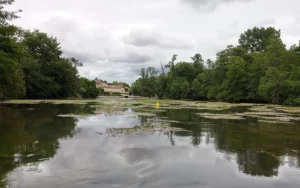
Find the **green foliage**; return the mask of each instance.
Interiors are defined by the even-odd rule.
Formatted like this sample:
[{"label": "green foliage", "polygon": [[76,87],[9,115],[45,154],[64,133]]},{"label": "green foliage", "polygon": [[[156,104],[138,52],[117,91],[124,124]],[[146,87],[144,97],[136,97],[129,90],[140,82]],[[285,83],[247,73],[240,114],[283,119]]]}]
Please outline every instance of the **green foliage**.
[{"label": "green foliage", "polygon": [[7,54],[2,51],[0,51],[0,101],[14,98],[21,97],[25,94],[24,82],[23,77],[23,73],[18,64],[14,59],[10,58],[8,54]]},{"label": "green foliage", "polygon": [[21,97],[25,95],[25,86],[23,78],[24,76],[19,64],[20,58],[22,55],[22,49],[21,51],[22,46],[17,41],[18,28],[7,24],[7,21],[16,18],[16,12],[10,12],[4,10],[4,5],[12,4],[13,0],[8,0],[6,1],[1,1],[0,4],[0,100],[4,100]]},{"label": "green foliage", "polygon": [[111,84],[116,85],[124,85],[122,86],[126,87],[130,88],[131,87],[127,84],[128,83],[115,81]]},{"label": "green foliage", "polygon": [[223,85],[222,89],[223,89],[222,99],[226,100],[227,101],[242,101],[247,94],[247,86],[249,85],[249,81],[247,73],[248,73],[246,61],[242,58],[240,57],[236,57],[231,59],[230,63],[228,66],[228,71],[226,72],[226,76],[224,82],[223,80]]},{"label": "green foliage", "polygon": [[169,97],[173,99],[187,99],[190,93],[190,85],[188,81],[186,79],[182,78],[177,78],[168,83],[168,88],[167,88],[169,93]]},{"label": "green foliage", "polygon": [[141,77],[132,85],[131,92],[135,95],[139,95],[143,96],[152,97],[156,95],[156,77],[158,73],[158,71],[153,67],[148,67],[147,69],[143,68],[140,73]]},{"label": "green foliage", "polygon": [[1,0],[0,3],[0,25],[4,25],[7,24],[7,21],[10,21],[14,19],[18,18],[17,13],[20,12],[21,12],[21,10],[15,11],[8,11],[4,10],[4,6],[9,5],[10,5],[16,0]]},{"label": "green foliage", "polygon": [[234,46],[230,45],[225,49],[219,52],[215,61],[208,59],[204,67],[204,61],[201,55],[197,54],[192,57],[192,62],[182,62],[174,63],[177,59],[177,55],[173,56],[171,61],[165,67],[169,69],[166,75],[163,69],[161,75],[151,77],[154,82],[149,81],[146,69],[141,69],[141,77],[133,85],[132,91],[143,96],[156,96],[160,98],[183,99],[204,99],[234,102],[267,102],[277,104],[285,104],[300,105],[300,45],[293,45],[288,51],[280,38],[280,31],[271,27],[267,28],[256,28],[256,27],[241,34],[239,41],[239,46]]},{"label": "green foliage", "polygon": [[75,96],[78,89],[78,77],[77,66],[83,65],[79,61],[72,57],[70,58],[63,57],[61,49],[57,39],[44,33],[40,32],[36,30],[32,32],[23,30],[7,23],[9,21],[18,17],[15,12],[5,11],[3,6],[12,4],[15,0],[6,0],[0,2],[0,84],[0,100],[12,99],[17,98],[24,97],[32,99],[67,98]]},{"label": "green foliage", "polygon": [[62,52],[56,38],[51,37],[44,33],[42,33],[36,30],[35,32],[26,31],[22,33],[23,38],[22,43],[24,47],[26,53],[21,64],[22,64],[23,70],[25,74],[26,86],[27,93],[26,97],[35,99],[40,98],[66,98],[74,96],[76,92],[78,85],[78,79],[76,66],[72,63],[77,61],[73,58],[66,58],[62,57]]},{"label": "green foliage", "polygon": [[84,98],[94,98],[98,97],[100,93],[104,93],[104,91],[103,90],[96,87],[96,84],[94,80],[93,81],[89,80],[86,78],[79,78],[79,89],[78,93]]},{"label": "green foliage", "polygon": [[166,89],[168,85],[168,79],[166,75],[164,74],[159,75],[155,80],[155,83],[156,87],[155,88],[155,92],[158,98],[163,99],[163,98],[167,98],[168,94],[168,91],[167,93]]},{"label": "green foliage", "polygon": [[240,46],[247,50],[249,52],[265,52],[269,42],[271,38],[274,38],[279,39],[281,34],[280,29],[279,31],[274,28],[270,27],[266,28],[260,28],[254,27],[253,29],[249,29],[240,36],[239,42]]}]

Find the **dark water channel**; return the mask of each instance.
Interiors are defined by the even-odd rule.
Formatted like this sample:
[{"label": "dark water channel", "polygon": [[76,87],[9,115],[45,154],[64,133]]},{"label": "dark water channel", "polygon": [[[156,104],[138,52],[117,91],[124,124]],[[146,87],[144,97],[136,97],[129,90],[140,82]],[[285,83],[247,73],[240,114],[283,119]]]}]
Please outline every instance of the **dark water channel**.
[{"label": "dark water channel", "polygon": [[[148,117],[136,116],[133,109],[126,109],[123,115],[97,115],[84,118],[58,117],[59,114],[77,113],[90,113],[94,110],[89,105],[62,105],[40,104],[36,105],[0,105],[0,187],[57,188],[79,188],[83,187],[92,188],[101,187],[105,188],[116,187],[124,188],[129,187],[162,188],[167,187],[202,188],[238,188],[242,187],[249,188],[259,187],[266,188],[300,188],[300,124],[274,124],[260,122],[256,119],[238,120],[215,120],[205,119],[195,115],[196,110],[170,110],[160,113],[158,117]],[[133,127],[147,121],[155,121],[159,118],[173,120],[172,126],[182,128],[187,131],[175,132],[168,132],[142,133],[117,137],[109,137],[105,132],[107,128],[120,128]]]}]

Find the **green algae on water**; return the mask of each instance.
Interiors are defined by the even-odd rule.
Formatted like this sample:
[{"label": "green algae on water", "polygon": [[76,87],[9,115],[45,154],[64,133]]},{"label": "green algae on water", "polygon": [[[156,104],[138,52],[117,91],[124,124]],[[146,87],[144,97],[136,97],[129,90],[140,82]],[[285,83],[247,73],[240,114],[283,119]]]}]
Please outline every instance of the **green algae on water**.
[{"label": "green algae on water", "polygon": [[221,114],[205,113],[198,113],[196,114],[204,118],[211,119],[221,119],[236,120],[241,120],[245,119],[241,116],[234,114]]}]

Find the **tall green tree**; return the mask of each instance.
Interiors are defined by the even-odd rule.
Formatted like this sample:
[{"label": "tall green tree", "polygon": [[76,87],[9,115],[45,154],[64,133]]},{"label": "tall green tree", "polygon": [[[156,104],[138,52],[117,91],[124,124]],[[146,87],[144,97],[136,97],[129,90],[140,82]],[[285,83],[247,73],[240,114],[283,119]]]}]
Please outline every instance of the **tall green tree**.
[{"label": "tall green tree", "polygon": [[164,66],[167,68],[172,68],[174,66],[176,59],[177,61],[177,56],[179,55],[175,54],[172,56],[171,62],[170,60],[169,63],[166,65]]},{"label": "tall green tree", "polygon": [[96,88],[96,84],[94,80],[93,81],[86,79],[88,78],[81,78],[83,77],[79,78],[79,95],[80,93],[81,97],[86,98],[96,98],[100,93],[99,89]]},{"label": "tall green tree", "polygon": [[7,21],[17,18],[16,12],[12,12],[4,10],[4,6],[12,4],[15,1],[11,0],[4,1],[0,1],[0,100],[4,100],[16,98],[24,96],[25,92],[25,84],[23,78],[23,73],[19,65],[20,58],[22,57],[22,46],[18,42],[17,38],[19,29],[16,27],[8,24]]},{"label": "tall green tree", "polygon": [[255,52],[266,52],[267,48],[267,47],[269,44],[270,39],[274,38],[279,39],[281,35],[281,34],[280,30],[276,30],[275,28],[271,27],[266,28],[260,27],[262,28],[254,27],[253,29],[249,29],[240,35],[239,43],[241,47],[242,47],[247,50],[247,51],[252,53]]},{"label": "tall green tree", "polygon": [[284,70],[288,63],[285,55],[286,51],[285,46],[280,39],[275,38],[270,41],[269,47],[268,45],[267,50],[266,60],[267,70],[265,76],[261,78],[260,84],[258,90],[259,94],[266,100],[272,103],[274,103],[278,104],[283,103],[284,99],[284,80],[286,79],[286,75]]},{"label": "tall green tree", "polygon": [[13,99],[21,97],[25,94],[24,82],[23,77],[23,73],[19,66],[18,62],[8,54],[3,52],[4,51],[0,51],[0,101],[2,100]]},{"label": "tall green tree", "polygon": [[28,31],[23,31],[23,38],[22,43],[26,52],[26,57],[24,61],[22,61],[22,65],[25,75],[27,94],[26,98],[65,98],[74,96],[76,92],[78,85],[78,75],[77,68],[75,68],[79,65],[75,63],[79,62],[74,58],[68,58],[62,57],[62,52],[59,44],[56,38],[49,36],[45,33],[42,33],[36,30],[32,32]]},{"label": "tall green tree", "polygon": [[158,73],[158,71],[153,67],[150,67],[146,68],[142,68],[140,72],[140,74],[141,78],[140,78],[134,82],[132,86],[131,91],[133,94],[138,95],[149,97],[152,97],[156,95],[156,77]]},{"label": "tall green tree", "polygon": [[230,62],[228,66],[228,71],[226,72],[226,76],[223,82],[223,87],[222,99],[227,100],[225,101],[237,102],[245,100],[247,96],[247,88],[249,84],[249,79],[247,73],[248,73],[248,69],[246,61],[243,58],[239,57],[235,57],[230,60]]}]

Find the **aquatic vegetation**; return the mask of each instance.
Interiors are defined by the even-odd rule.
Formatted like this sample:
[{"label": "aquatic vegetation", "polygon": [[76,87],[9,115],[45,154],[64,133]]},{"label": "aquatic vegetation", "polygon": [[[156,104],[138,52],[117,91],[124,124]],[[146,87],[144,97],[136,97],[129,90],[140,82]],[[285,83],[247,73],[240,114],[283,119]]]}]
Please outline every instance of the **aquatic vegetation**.
[{"label": "aquatic vegetation", "polygon": [[257,111],[247,112],[240,113],[236,113],[236,115],[245,117],[249,117],[261,119],[274,121],[278,122],[282,122],[299,121],[300,119],[300,117],[294,116],[294,115],[289,113],[285,113],[279,112],[274,109],[269,108],[268,107],[266,111],[263,111],[264,107],[262,108],[256,108]]},{"label": "aquatic vegetation", "polygon": [[157,115],[154,113],[140,112],[135,112],[133,113],[139,116],[142,116],[153,117]]},{"label": "aquatic vegetation", "polygon": [[288,122],[278,121],[267,120],[261,119],[257,121],[260,122],[264,123],[277,124],[287,124],[285,123],[294,124],[292,122]]},{"label": "aquatic vegetation", "polygon": [[48,100],[11,100],[3,102],[5,104],[39,104],[43,103],[56,104],[81,104],[96,103],[100,103],[104,101],[103,99],[92,99],[82,100],[78,99],[74,100],[52,100],[46,99]]},{"label": "aquatic vegetation", "polygon": [[235,107],[240,107],[244,106],[246,107],[255,105],[251,103],[235,103],[215,102],[198,101],[178,100],[160,100],[144,98],[135,99],[142,103],[154,106],[155,102],[158,101],[160,102],[162,110],[163,109],[179,109],[190,108],[204,110],[216,110],[220,111],[229,109]]},{"label": "aquatic vegetation", "polygon": [[204,118],[211,119],[221,119],[236,120],[241,120],[245,119],[243,117],[236,114],[220,114],[204,113],[198,113],[196,114]]},{"label": "aquatic vegetation", "polygon": [[89,117],[94,115],[96,114],[90,114],[83,113],[79,114],[61,114],[56,116],[61,117],[67,117],[80,118]]},{"label": "aquatic vegetation", "polygon": [[[211,102],[199,101],[175,100],[161,100],[146,98],[132,98],[128,99],[112,97],[102,97],[97,99],[79,100],[13,100],[4,102],[7,104],[38,104],[42,103],[61,104],[79,104],[88,105],[94,109],[92,114],[80,115],[82,114],[62,114],[61,117],[86,117],[94,114],[115,115],[128,115],[126,111],[128,109],[132,109],[132,115],[153,117],[161,112],[165,112],[169,109],[196,109],[205,111],[209,111],[209,113],[200,113],[199,116],[209,119],[233,119],[240,120],[248,117],[283,122],[298,121],[300,117],[296,116],[296,115],[300,114],[300,108],[296,107],[262,104],[240,103]],[[156,108],[155,103],[160,102],[160,108]],[[230,113],[218,113],[218,111],[227,111]],[[236,109],[237,113],[233,113],[232,109]],[[242,107],[241,112],[239,111],[238,107]]]},{"label": "aquatic vegetation", "polygon": [[274,106],[275,109],[279,111],[282,111],[288,113],[299,113],[300,115],[300,107],[296,107],[282,106]]},{"label": "aquatic vegetation", "polygon": [[258,112],[274,112],[274,109],[271,107],[274,105],[256,105],[254,106],[249,108],[248,110]]}]

